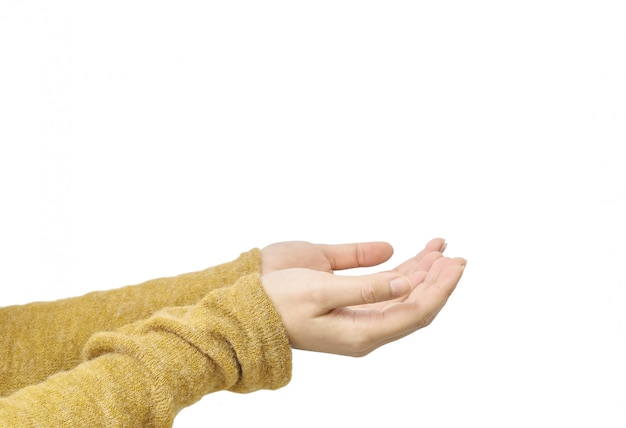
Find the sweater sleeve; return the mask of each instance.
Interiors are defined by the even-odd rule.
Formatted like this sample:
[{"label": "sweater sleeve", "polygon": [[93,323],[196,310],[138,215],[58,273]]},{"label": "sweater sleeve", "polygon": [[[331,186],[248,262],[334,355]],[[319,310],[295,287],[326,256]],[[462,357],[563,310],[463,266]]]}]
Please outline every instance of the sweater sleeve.
[{"label": "sweater sleeve", "polygon": [[206,394],[220,390],[247,392],[263,389],[276,389],[287,384],[291,374],[291,354],[289,342],[278,314],[262,287],[259,274],[251,274],[238,280],[235,285],[214,290],[195,305],[166,308],[145,320],[125,326],[113,332],[98,333],[90,338],[83,352],[86,361],[71,370],[56,374],[40,384],[27,387],[0,400],[0,419],[5,427],[97,426],[118,427],[171,427],[175,416],[183,408],[197,401]]},{"label": "sweater sleeve", "polygon": [[254,249],[240,255],[236,260],[201,271],[165,278],[156,279],[140,284],[107,291],[94,292],[78,297],[49,302],[38,302],[25,305],[0,308],[0,396],[5,396],[25,386],[40,382],[52,374],[75,367],[80,361],[80,353],[88,338],[96,332],[114,330],[122,326],[148,317],[155,312],[166,307],[190,305],[199,302],[209,291],[219,287],[231,285],[242,276],[261,271],[260,250]]}]

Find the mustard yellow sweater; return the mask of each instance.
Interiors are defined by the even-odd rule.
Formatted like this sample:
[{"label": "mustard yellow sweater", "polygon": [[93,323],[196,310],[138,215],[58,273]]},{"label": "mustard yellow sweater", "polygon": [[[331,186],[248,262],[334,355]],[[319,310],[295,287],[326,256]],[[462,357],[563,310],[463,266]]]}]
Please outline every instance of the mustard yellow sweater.
[{"label": "mustard yellow sweater", "polygon": [[63,300],[0,308],[0,427],[170,427],[176,414],[208,393],[220,390],[240,392],[279,388],[287,384],[291,374],[291,349],[279,316],[263,289],[260,280],[260,250],[254,249],[231,262],[202,271],[149,281],[142,284]]}]

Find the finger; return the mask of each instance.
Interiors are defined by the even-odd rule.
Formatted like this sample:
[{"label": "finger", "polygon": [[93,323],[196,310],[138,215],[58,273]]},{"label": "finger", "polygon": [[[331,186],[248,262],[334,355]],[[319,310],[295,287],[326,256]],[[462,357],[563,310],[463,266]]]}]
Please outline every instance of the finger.
[{"label": "finger", "polygon": [[412,280],[403,275],[399,275],[390,273],[378,273],[376,274],[357,276],[329,276],[325,282],[318,289],[317,301],[320,303],[322,312],[326,312],[338,308],[350,306],[370,304],[395,299],[409,294],[413,289]]},{"label": "finger", "polygon": [[[368,313],[364,313],[363,322],[360,327],[367,336],[374,349],[386,343],[396,340],[430,324],[443,307],[458,283],[463,273],[465,265],[464,259],[451,259],[441,270],[436,281],[423,289],[417,288],[405,302],[392,305],[382,311],[380,316],[374,318]],[[415,300],[415,294],[419,294],[419,298]],[[356,317],[358,320],[358,311]]]},{"label": "finger", "polygon": [[421,250],[419,254],[418,252],[418,256],[421,254],[425,254],[430,252],[435,251],[443,252],[447,246],[447,245],[446,241],[442,238],[434,238],[429,241],[425,246],[423,250]]},{"label": "finger", "polygon": [[442,238],[434,238],[427,243],[423,251],[423,252],[427,252],[434,251],[444,252],[447,245],[446,241]]},{"label": "finger", "polygon": [[406,274],[406,273],[418,270],[428,270],[435,259],[441,256],[447,245],[444,239],[440,238],[435,238],[428,242],[424,248],[418,254],[396,267],[394,270]]},{"label": "finger", "polygon": [[464,271],[466,260],[462,258],[446,259],[437,260],[420,285],[414,291],[407,300],[418,305],[421,312],[425,314],[437,308],[441,308],[445,303],[454,290]]},{"label": "finger", "polygon": [[442,275],[445,270],[453,266],[458,266],[465,267],[466,263],[467,263],[465,259],[458,257],[456,258],[441,258],[435,261],[432,266],[425,278],[423,282],[425,286],[432,287],[430,286],[439,287],[442,285]]},{"label": "finger", "polygon": [[431,251],[431,252],[420,254],[406,261],[394,269],[392,270],[406,275],[412,272],[421,271],[426,271],[430,270],[434,262],[439,259],[443,257],[442,253],[438,251]]},{"label": "finger", "polygon": [[413,272],[422,271],[429,271],[434,263],[439,259],[443,257],[442,253],[438,251],[432,251],[427,253],[421,254],[406,261],[399,266],[393,270],[407,275]]},{"label": "finger", "polygon": [[320,245],[330,263],[333,270],[340,270],[361,267],[371,267],[382,263],[388,260],[393,254],[393,249],[391,245],[385,242],[366,242],[360,243],[329,245]]}]

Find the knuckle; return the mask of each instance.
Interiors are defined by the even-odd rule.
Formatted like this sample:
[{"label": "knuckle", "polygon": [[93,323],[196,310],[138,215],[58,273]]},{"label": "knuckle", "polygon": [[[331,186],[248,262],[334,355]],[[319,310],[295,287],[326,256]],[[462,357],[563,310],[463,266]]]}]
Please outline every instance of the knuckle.
[{"label": "knuckle", "polygon": [[373,283],[367,282],[361,289],[361,298],[364,303],[375,303],[380,300],[378,296],[377,289]]}]

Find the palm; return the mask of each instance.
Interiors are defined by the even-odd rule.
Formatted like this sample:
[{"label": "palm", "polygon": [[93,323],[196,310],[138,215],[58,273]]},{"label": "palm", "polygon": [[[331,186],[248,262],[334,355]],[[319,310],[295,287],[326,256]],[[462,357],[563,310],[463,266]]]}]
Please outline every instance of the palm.
[{"label": "palm", "polygon": [[[369,275],[332,275],[337,270],[377,265],[389,259],[394,251],[389,244],[379,242],[333,245],[321,245],[298,241],[273,244],[262,250],[263,286],[283,319],[292,346],[296,348],[358,356],[364,355],[387,342],[395,340],[429,324],[441,309],[454,289],[463,271],[465,260],[460,258],[451,259],[442,255],[445,245],[443,239],[433,239],[418,254],[392,269],[393,274],[382,272]],[[410,284],[395,284],[403,275]],[[404,296],[395,300],[391,296]]]},{"label": "palm", "polygon": [[418,303],[422,295],[427,287],[434,284],[444,269],[448,266],[458,264],[460,260],[454,259],[444,258],[440,252],[436,251],[426,252],[422,252],[416,256],[408,260],[392,270],[392,272],[398,272],[405,276],[411,283],[414,288],[410,294],[397,299],[389,300],[368,304],[364,304],[347,308],[347,311],[338,310],[338,315],[343,316],[348,314],[351,316],[373,318],[383,316],[384,311],[400,303],[405,302]]}]

